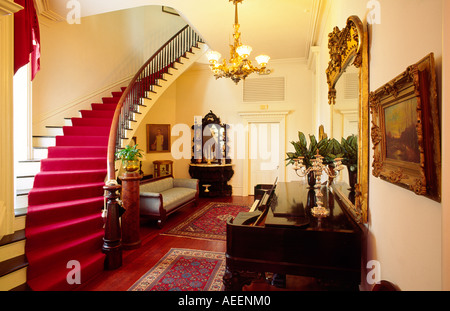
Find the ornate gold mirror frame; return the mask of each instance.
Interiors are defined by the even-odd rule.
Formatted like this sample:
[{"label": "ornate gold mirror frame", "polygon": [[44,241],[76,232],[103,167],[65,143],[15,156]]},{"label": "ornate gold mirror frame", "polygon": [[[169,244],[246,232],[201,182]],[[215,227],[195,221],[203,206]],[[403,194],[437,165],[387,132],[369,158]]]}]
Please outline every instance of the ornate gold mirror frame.
[{"label": "ornate gold mirror frame", "polygon": [[358,112],[359,116],[358,129],[358,179],[355,188],[355,199],[353,204],[344,188],[349,188],[338,184],[333,185],[333,189],[345,204],[358,223],[367,223],[368,215],[368,194],[369,162],[369,111],[368,100],[369,96],[368,39],[366,28],[357,16],[350,16],[347,20],[346,27],[341,30],[336,26],[329,35],[329,40],[328,44],[330,56],[329,66],[326,71],[327,81],[329,87],[328,96],[330,107],[336,104],[336,91],[335,87],[337,82],[348,66],[355,65],[359,70],[359,104]]}]

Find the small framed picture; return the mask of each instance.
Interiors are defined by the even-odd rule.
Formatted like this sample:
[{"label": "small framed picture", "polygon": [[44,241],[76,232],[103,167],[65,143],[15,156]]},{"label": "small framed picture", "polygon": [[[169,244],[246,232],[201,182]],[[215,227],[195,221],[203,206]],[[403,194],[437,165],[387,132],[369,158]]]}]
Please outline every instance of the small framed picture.
[{"label": "small framed picture", "polygon": [[147,124],[147,153],[170,152],[171,140],[170,124]]}]

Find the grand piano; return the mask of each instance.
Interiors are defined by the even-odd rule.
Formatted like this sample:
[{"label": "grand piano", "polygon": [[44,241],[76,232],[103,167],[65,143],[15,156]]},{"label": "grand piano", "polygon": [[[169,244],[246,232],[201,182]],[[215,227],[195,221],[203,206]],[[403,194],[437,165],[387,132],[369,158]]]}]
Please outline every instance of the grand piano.
[{"label": "grand piano", "polygon": [[241,290],[243,286],[269,272],[277,276],[297,275],[317,278],[321,283],[337,289],[357,290],[361,280],[361,255],[363,228],[355,222],[333,190],[325,186],[321,188],[323,195],[323,206],[327,206],[330,210],[330,216],[317,218],[311,214],[311,210],[315,205],[315,192],[302,182],[276,183],[267,189],[262,197],[255,196],[255,202],[250,212],[240,213],[234,218],[227,221],[226,271],[223,278],[226,291],[236,291]]}]

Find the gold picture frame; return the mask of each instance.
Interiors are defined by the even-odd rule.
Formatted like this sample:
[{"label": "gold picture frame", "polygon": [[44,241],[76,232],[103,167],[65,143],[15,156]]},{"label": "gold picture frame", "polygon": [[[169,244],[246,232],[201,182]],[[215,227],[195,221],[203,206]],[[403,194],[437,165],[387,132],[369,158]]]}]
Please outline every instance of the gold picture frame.
[{"label": "gold picture frame", "polygon": [[416,193],[440,202],[441,198],[441,153],[440,122],[435,69],[434,54],[430,53],[419,62],[408,67],[404,72],[369,95],[369,103],[372,120],[371,136],[374,150],[372,174],[377,177],[410,190]]},{"label": "gold picture frame", "polygon": [[170,124],[147,124],[146,128],[147,132],[147,153],[171,152],[171,137]]}]

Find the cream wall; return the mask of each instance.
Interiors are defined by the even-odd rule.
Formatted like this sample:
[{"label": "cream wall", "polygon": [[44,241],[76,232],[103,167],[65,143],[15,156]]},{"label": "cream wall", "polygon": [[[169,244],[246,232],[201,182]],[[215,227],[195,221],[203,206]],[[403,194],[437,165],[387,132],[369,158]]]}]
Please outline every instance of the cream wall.
[{"label": "cream wall", "polygon": [[[443,212],[441,204],[425,198],[381,180],[370,175],[369,188],[369,211],[367,260],[377,260],[380,264],[381,279],[386,279],[396,284],[403,290],[442,290],[441,275],[443,269],[442,254],[442,222]],[[370,54],[370,90],[373,91],[399,74],[408,66],[418,61],[432,51],[435,55],[440,90],[441,88],[442,42],[442,12],[443,1],[439,0],[422,1],[418,0],[380,0],[381,16],[381,23],[369,26]],[[359,16],[361,20],[366,21],[366,14],[370,11],[366,7],[368,0],[333,0],[327,25],[329,33],[333,24],[344,28],[347,17],[354,14]],[[326,37],[325,33],[321,45],[321,63],[324,70],[328,61]],[[321,102],[321,115],[325,123],[328,119],[325,103]],[[323,99],[328,91],[322,79]],[[446,135],[443,131],[442,136],[444,149],[446,145]],[[362,288],[369,289],[372,287],[365,282]],[[446,158],[445,148],[442,159]]]},{"label": "cream wall", "polygon": [[162,13],[160,6],[147,6],[132,9],[108,13],[82,18],[80,24],[69,24],[64,21],[56,23],[41,24],[41,70],[36,77],[33,83],[33,135],[42,134],[45,125],[62,125],[64,117],[78,116],[78,110],[87,108],[93,102],[101,102],[101,97],[110,96],[112,91],[120,91],[120,87],[126,87],[135,73],[157,49],[186,24],[182,18],[171,14]]},{"label": "cream wall", "polygon": [[[176,82],[174,82],[161,96],[152,107],[150,111],[145,117],[136,131],[136,141],[139,149],[143,150],[142,169],[145,174],[153,174],[153,161],[158,160],[173,160],[171,152],[157,152],[147,153],[147,139],[146,124],[171,124],[171,129],[176,122]],[[177,169],[180,165],[176,162],[174,165],[174,176],[179,177]]]}]

